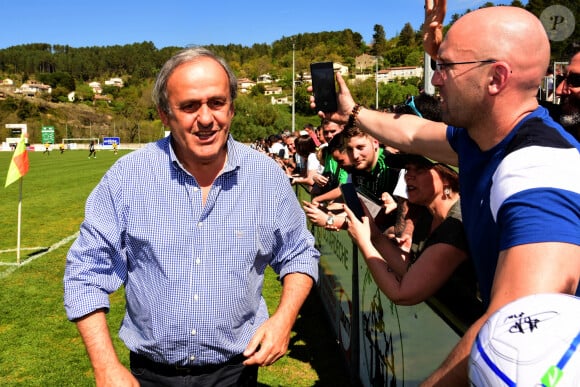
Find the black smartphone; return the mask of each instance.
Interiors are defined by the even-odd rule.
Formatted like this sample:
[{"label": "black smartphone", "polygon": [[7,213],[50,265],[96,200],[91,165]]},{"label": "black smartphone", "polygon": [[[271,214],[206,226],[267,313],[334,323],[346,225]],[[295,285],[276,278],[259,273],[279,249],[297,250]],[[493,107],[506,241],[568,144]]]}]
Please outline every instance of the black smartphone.
[{"label": "black smartphone", "polygon": [[317,110],[325,112],[333,112],[337,111],[337,98],[333,62],[319,62],[310,64],[313,92]]},{"label": "black smartphone", "polygon": [[365,213],[362,206],[356,189],[353,183],[347,183],[340,185],[341,192],[345,203],[358,219],[362,221],[362,217],[365,216]]}]

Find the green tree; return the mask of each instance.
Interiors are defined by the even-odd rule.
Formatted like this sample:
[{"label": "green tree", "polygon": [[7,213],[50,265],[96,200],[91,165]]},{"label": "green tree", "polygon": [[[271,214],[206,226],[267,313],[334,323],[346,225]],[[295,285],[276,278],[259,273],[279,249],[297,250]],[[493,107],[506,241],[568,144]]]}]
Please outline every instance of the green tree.
[{"label": "green tree", "polygon": [[261,96],[263,96],[265,92],[265,88],[264,84],[260,83],[259,83],[254,86],[251,89],[249,94],[254,97]]},{"label": "green tree", "polygon": [[[562,41],[551,41],[551,59],[554,61],[568,61],[577,50],[580,45],[580,28],[578,28],[578,23],[580,19],[580,3],[576,0],[559,0],[556,4],[566,7],[574,14],[576,25],[571,35],[566,39]],[[549,6],[554,5],[554,1],[542,0],[529,0],[525,8],[536,16],[540,17],[543,11]]]},{"label": "green tree", "polygon": [[52,89],[52,91],[51,95],[52,101],[59,102],[67,102],[68,100],[68,94],[70,91],[66,89],[67,88],[60,86],[55,87],[57,88]]},{"label": "green tree", "polygon": [[88,101],[93,99],[94,93],[93,89],[87,84],[83,83],[77,86],[75,92],[75,96],[77,100],[82,101]]},{"label": "green tree", "polygon": [[307,91],[307,85],[301,84],[296,87],[295,94],[295,112],[301,114],[306,115],[310,115],[313,113],[313,109],[310,106],[310,102],[309,100],[311,93]]},{"label": "green tree", "polygon": [[424,57],[424,53],[422,50],[416,49],[408,53],[403,64],[405,66],[413,66],[422,65],[423,63]]},{"label": "green tree", "polygon": [[416,46],[415,36],[416,36],[415,32],[410,23],[406,23],[400,33],[397,45],[399,46],[410,47],[412,48]]},{"label": "green tree", "polygon": [[396,82],[392,82],[388,83],[379,83],[379,107],[382,109],[401,103],[405,101],[408,95],[418,95],[419,90],[416,86],[408,84],[403,85]]},{"label": "green tree", "polygon": [[379,24],[375,24],[374,29],[373,27],[374,32],[373,37],[373,45],[371,50],[371,54],[375,56],[384,56],[387,49],[387,42],[385,32],[383,26]]}]

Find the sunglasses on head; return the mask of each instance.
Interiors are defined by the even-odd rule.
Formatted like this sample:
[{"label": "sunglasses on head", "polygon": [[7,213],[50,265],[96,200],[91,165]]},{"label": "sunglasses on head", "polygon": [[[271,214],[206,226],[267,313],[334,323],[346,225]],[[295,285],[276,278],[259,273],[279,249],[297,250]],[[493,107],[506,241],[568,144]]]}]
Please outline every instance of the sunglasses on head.
[{"label": "sunglasses on head", "polygon": [[423,118],[422,114],[420,112],[415,105],[414,100],[414,96],[411,96],[405,103],[405,105],[410,107],[411,109],[418,117]]},{"label": "sunglasses on head", "polygon": [[568,74],[565,79],[566,82],[569,87],[580,87],[580,73],[568,73]]}]

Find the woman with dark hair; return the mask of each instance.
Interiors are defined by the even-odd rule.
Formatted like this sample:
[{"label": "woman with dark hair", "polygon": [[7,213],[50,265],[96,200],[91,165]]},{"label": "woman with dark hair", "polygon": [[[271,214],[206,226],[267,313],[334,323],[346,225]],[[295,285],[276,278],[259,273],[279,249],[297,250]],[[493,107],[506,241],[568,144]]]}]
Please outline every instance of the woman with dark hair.
[{"label": "woman with dark hair", "polygon": [[306,163],[304,170],[301,172],[301,176],[295,177],[291,179],[292,184],[303,184],[311,188],[314,184],[313,176],[318,173],[321,165],[317,153],[318,149],[312,137],[308,135],[301,135],[295,139],[295,146],[296,152]]},{"label": "woman with dark hair", "polygon": [[377,226],[365,216],[360,222],[346,206],[349,234],[362,252],[375,281],[384,294],[397,304],[410,305],[420,303],[436,293],[453,273],[458,266],[468,258],[468,249],[460,211],[458,172],[448,165],[435,162],[418,155],[406,154],[390,155],[389,165],[406,169],[405,177],[409,203],[416,205],[411,214],[414,224],[410,250],[405,249],[396,241],[381,233]]}]

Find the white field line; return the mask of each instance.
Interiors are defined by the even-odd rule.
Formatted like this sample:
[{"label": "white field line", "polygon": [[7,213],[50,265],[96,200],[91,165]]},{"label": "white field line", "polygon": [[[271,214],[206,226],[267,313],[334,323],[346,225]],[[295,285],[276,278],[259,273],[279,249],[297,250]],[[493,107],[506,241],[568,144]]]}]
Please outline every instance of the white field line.
[{"label": "white field line", "polygon": [[[21,266],[28,264],[44,255],[57,249],[71,241],[79,236],[79,232],[75,233],[61,240],[54,244],[44,251],[38,254],[33,255],[25,260],[21,261],[20,265],[16,262],[9,263],[5,262],[0,262],[0,266],[10,266],[7,270],[0,272],[0,279],[4,278],[11,274],[15,271]],[[43,247],[39,247],[35,248],[21,248],[21,250],[37,250],[46,249]],[[16,251],[16,249],[9,250],[0,250],[0,253],[11,252]]]}]

